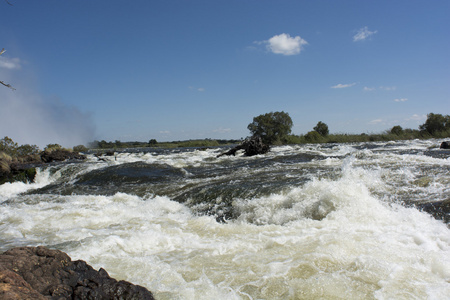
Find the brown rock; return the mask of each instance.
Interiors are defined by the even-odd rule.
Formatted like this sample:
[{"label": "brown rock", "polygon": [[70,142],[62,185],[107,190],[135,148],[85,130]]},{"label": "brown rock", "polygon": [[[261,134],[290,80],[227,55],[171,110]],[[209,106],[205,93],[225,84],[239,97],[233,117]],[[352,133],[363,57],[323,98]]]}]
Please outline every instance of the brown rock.
[{"label": "brown rock", "polygon": [[2,276],[0,280],[0,299],[150,299],[154,299],[152,293],[143,287],[135,285],[125,281],[119,281],[110,277],[104,269],[97,271],[82,260],[72,261],[70,257],[64,252],[43,247],[18,247],[5,252],[0,257],[0,269]]}]

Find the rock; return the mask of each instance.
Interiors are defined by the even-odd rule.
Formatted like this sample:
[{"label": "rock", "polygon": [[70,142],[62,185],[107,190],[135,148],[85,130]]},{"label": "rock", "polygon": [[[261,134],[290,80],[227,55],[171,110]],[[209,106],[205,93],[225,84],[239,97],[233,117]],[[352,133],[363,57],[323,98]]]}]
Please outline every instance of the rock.
[{"label": "rock", "polygon": [[418,208],[432,215],[436,219],[444,221],[444,223],[449,224],[450,222],[450,199],[445,200],[423,203],[416,205]]},{"label": "rock", "polygon": [[243,149],[246,156],[252,156],[260,154],[264,154],[268,152],[271,148],[269,146],[263,143],[261,137],[257,136],[252,136],[252,137],[245,140],[242,144],[235,147],[228,151],[218,155],[217,157],[220,157],[224,155],[235,155],[237,151],[238,151]]},{"label": "rock", "polygon": [[48,163],[56,161],[63,161],[69,159],[84,159],[87,157],[76,152],[73,152],[61,149],[56,149],[58,150],[49,151],[45,151],[41,153],[41,158],[43,162]]},{"label": "rock", "polygon": [[152,293],[143,287],[124,281],[119,281],[110,277],[104,269],[97,271],[85,262],[81,260],[74,261],[64,252],[57,250],[52,250],[42,246],[38,247],[20,247],[9,250],[0,255],[0,299],[145,299],[154,299]]},{"label": "rock", "polygon": [[441,149],[450,149],[450,141],[445,141],[441,143],[440,148]]},{"label": "rock", "polygon": [[46,298],[35,290],[20,276],[16,273],[10,270],[6,269],[2,270],[0,268],[0,298],[4,300],[29,299],[45,300]]}]

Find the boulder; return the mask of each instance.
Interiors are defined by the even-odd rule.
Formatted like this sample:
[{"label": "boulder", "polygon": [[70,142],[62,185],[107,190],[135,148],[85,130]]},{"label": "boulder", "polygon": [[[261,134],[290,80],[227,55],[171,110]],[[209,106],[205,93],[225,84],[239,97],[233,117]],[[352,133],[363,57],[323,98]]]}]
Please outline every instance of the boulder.
[{"label": "boulder", "polygon": [[443,149],[450,149],[450,141],[445,141],[441,143],[440,148]]},{"label": "boulder", "polygon": [[235,155],[237,151],[242,150],[244,150],[244,154],[247,156],[252,156],[260,154],[264,154],[268,152],[270,150],[270,146],[263,143],[261,137],[259,136],[252,136],[251,138],[247,138],[243,143],[235,147],[228,151],[218,155],[217,157],[220,157],[224,155]]},{"label": "boulder", "polygon": [[38,247],[20,247],[9,250],[0,255],[0,299],[145,299],[154,299],[152,293],[143,287],[122,280],[118,281],[110,277],[104,269],[97,271],[85,262],[81,260],[74,261],[64,252],[57,250],[52,250],[42,246]]}]

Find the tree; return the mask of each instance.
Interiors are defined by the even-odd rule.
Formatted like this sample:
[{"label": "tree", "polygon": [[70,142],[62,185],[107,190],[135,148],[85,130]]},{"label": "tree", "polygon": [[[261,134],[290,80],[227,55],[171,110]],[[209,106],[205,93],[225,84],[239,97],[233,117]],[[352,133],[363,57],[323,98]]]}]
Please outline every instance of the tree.
[{"label": "tree", "polygon": [[272,112],[257,116],[253,118],[253,122],[248,125],[249,130],[253,136],[260,136],[263,142],[270,145],[276,142],[279,142],[286,138],[291,132],[291,130],[293,123],[288,113],[283,111],[279,112]]},{"label": "tree", "polygon": [[448,129],[450,129],[450,116],[448,115],[444,116],[441,114],[439,114],[430,113],[427,115],[427,119],[425,123],[419,126],[420,131],[425,131],[431,134],[432,135],[436,133],[444,131]]},{"label": "tree", "polygon": [[403,128],[399,125],[392,127],[392,129],[390,131],[391,134],[397,135],[397,136],[402,134],[403,132]]},{"label": "tree", "polygon": [[4,137],[4,138],[0,140],[0,152],[4,152],[9,155],[11,156],[15,156],[19,145],[10,138],[7,136]]},{"label": "tree", "polygon": [[148,144],[152,146],[157,145],[157,140],[155,139],[150,139]]},{"label": "tree", "polygon": [[329,130],[327,125],[324,123],[320,121],[319,121],[315,127],[313,129],[320,134],[320,135],[325,137],[326,136],[329,134]]}]

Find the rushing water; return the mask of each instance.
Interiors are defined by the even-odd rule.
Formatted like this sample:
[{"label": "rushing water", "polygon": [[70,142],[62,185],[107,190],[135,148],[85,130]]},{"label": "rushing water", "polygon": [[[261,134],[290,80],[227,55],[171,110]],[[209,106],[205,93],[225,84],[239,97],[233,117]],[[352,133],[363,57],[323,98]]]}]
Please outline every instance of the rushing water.
[{"label": "rushing water", "polygon": [[[225,148],[207,149],[143,150],[131,149],[100,161],[92,154],[85,162],[55,164],[39,170],[36,182],[31,184],[16,183],[0,185],[0,252],[16,246],[43,245],[65,251],[74,259],[83,259],[96,268],[104,267],[111,276],[147,287],[159,299],[448,299],[450,294],[450,238],[448,206],[450,195],[450,151],[439,149],[439,140],[417,141],[401,142],[290,146],[274,147],[268,154],[254,157],[216,157]],[[434,217],[419,208],[437,204],[440,213]]]}]

